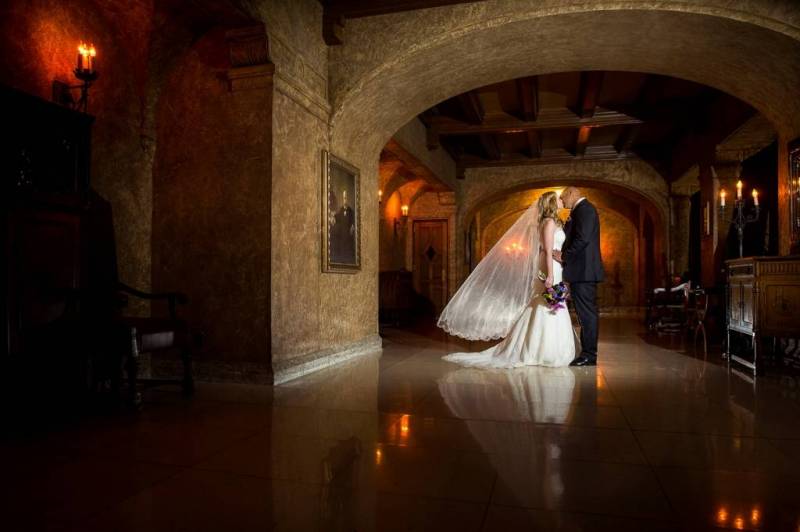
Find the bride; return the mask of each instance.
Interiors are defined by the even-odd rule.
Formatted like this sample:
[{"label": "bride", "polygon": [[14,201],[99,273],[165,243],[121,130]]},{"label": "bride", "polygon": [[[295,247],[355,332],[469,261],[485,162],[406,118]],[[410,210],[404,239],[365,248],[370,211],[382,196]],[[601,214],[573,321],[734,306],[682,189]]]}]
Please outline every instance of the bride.
[{"label": "bride", "polygon": [[453,353],[443,359],[466,366],[492,368],[512,368],[531,365],[555,367],[567,366],[575,357],[576,337],[567,308],[550,311],[541,295],[545,289],[562,282],[562,267],[553,257],[553,250],[560,250],[566,236],[558,212],[564,205],[557,193],[549,190],[517,220],[473,271],[442,312],[437,325],[449,333],[471,340],[488,340],[504,338],[500,343],[481,352]]}]

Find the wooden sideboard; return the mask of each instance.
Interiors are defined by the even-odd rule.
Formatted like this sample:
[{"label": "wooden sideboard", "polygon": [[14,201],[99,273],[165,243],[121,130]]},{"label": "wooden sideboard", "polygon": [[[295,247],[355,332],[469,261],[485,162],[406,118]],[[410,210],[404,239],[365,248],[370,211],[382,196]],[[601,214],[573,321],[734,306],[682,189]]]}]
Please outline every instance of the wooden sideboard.
[{"label": "wooden sideboard", "polygon": [[[780,257],[750,257],[730,260],[726,261],[727,273],[727,349],[728,361],[739,363],[756,372],[763,338],[800,337],[800,255]],[[752,342],[752,360],[745,357],[742,352],[732,353],[731,334],[740,334],[748,336]]]}]

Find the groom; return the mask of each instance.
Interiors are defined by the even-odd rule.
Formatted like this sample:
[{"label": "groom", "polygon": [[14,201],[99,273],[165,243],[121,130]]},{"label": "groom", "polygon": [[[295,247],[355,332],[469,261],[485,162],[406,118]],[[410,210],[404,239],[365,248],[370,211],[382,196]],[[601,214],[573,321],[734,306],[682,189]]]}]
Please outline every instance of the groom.
[{"label": "groom", "polygon": [[572,298],[581,328],[581,354],[569,365],[574,366],[595,366],[597,357],[598,327],[598,312],[596,299],[597,283],[604,281],[604,272],[601,260],[599,220],[597,210],[581,193],[579,189],[571,186],[562,191],[561,198],[565,207],[571,210],[570,216],[565,226],[566,238],[560,251],[554,251],[554,259],[562,263],[564,280],[569,283]]}]

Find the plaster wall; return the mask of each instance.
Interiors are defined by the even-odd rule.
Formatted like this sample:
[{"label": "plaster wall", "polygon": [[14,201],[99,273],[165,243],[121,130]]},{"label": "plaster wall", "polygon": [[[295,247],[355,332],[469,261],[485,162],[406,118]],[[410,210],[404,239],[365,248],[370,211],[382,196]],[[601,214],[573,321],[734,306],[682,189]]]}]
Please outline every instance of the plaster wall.
[{"label": "plaster wall", "polygon": [[269,369],[269,313],[271,127],[272,88],[267,78],[261,87],[230,91],[225,78],[228,65],[223,31],[206,36],[190,51],[162,90],[158,108],[156,161],[153,171],[153,287],[158,291],[178,290],[188,294],[190,303],[180,313],[204,337],[200,353],[195,354],[199,378],[233,378],[237,380],[253,380],[241,374],[248,372],[267,374]]}]

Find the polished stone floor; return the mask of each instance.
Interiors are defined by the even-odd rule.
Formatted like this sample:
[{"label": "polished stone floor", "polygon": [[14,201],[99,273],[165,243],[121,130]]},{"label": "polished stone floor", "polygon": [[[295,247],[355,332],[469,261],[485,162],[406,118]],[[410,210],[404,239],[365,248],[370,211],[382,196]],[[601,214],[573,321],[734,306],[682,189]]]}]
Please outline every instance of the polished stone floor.
[{"label": "polished stone floor", "polygon": [[446,351],[480,346],[444,342],[440,335],[387,329],[382,354],[365,356],[278,387],[202,385],[190,401],[168,388],[148,393],[145,409],[138,415],[98,416],[44,435],[2,443],[2,530],[147,531],[248,531],[252,530],[393,531],[417,530],[498,531],[536,530],[659,531],[716,529],[800,530],[800,399],[791,379],[762,378],[755,385],[727,371],[712,354],[708,360],[681,351],[677,342],[654,343],[642,337],[636,320],[603,319],[599,368],[526,368],[510,371],[467,370],[439,360]]}]

